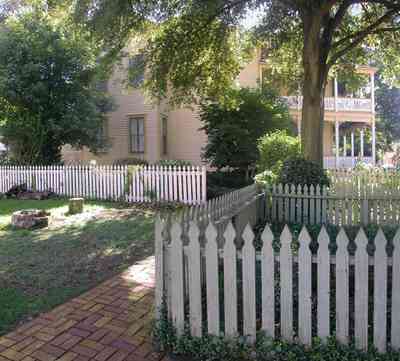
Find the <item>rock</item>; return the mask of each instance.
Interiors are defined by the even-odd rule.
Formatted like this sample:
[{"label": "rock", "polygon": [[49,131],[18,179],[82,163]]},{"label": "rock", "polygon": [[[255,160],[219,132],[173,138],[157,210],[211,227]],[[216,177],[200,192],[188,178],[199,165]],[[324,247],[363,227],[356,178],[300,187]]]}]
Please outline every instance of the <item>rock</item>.
[{"label": "rock", "polygon": [[73,198],[69,199],[69,212],[67,212],[71,215],[83,213],[84,199],[82,198]]},{"label": "rock", "polygon": [[12,226],[21,229],[27,229],[44,228],[48,226],[50,213],[43,210],[31,209],[33,210],[23,210],[13,213],[11,221]]}]

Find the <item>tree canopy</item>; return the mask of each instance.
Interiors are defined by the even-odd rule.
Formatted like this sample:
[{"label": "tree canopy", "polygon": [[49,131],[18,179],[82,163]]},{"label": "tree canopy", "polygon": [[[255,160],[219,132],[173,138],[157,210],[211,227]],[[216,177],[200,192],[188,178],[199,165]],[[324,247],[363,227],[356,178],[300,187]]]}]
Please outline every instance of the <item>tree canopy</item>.
[{"label": "tree canopy", "polygon": [[97,63],[98,48],[88,38],[84,31],[75,31],[58,19],[54,21],[46,12],[37,8],[24,12],[17,17],[8,18],[0,35],[0,130],[4,142],[11,146],[13,158],[19,163],[32,164],[52,164],[60,161],[62,145],[69,144],[76,147],[89,146],[94,152],[104,145],[104,140],[98,135],[105,117],[104,111],[111,108],[111,100],[95,88],[96,82],[100,75]]},{"label": "tree canopy", "polygon": [[[175,102],[190,102],[203,97],[223,98],[225,89],[234,82],[243,65],[254,53],[250,49],[263,48],[273,77],[282,78],[289,84],[295,84],[294,89],[300,88],[304,97],[302,115],[302,146],[307,158],[322,163],[322,149],[324,109],[323,97],[329,75],[340,72],[351,76],[358,64],[371,64],[377,56],[386,65],[382,74],[386,81],[396,82],[400,67],[400,41],[399,30],[400,0],[101,0],[77,0],[75,11],[78,19],[83,20],[103,42],[104,48],[108,50],[108,59],[114,58],[134,36],[144,39],[140,52],[145,55],[148,75],[145,87],[153,97],[162,98],[171,94]],[[253,29],[242,29],[241,22],[248,14],[255,11],[262,14],[261,24]]]}]

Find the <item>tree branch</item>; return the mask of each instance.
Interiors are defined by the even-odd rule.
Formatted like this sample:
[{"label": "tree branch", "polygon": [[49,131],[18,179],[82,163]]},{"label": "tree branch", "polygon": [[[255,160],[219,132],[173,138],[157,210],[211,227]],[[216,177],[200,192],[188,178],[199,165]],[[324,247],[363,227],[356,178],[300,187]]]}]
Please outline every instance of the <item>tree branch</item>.
[{"label": "tree branch", "polygon": [[394,8],[381,17],[373,23],[364,29],[358,32],[352,34],[344,38],[333,44],[332,48],[339,46],[348,40],[353,39],[350,43],[341,50],[337,51],[331,58],[328,64],[331,66],[340,58],[346,54],[349,51],[361,43],[368,35],[372,34],[377,31],[379,26],[386,22],[390,20],[397,14],[400,9],[400,4],[398,8]]}]

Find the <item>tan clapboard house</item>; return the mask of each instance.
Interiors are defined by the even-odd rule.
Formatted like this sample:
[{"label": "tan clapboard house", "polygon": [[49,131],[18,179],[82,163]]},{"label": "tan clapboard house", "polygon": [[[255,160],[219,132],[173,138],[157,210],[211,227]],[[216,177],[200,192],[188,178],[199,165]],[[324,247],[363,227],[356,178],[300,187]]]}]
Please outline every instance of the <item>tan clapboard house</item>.
[{"label": "tan clapboard house", "polygon": [[[199,129],[202,125],[196,110],[185,108],[169,110],[162,104],[156,104],[146,99],[142,91],[126,86],[128,68],[135,65],[135,57],[122,59],[122,64],[117,67],[107,83],[107,90],[113,97],[116,104],[115,110],[109,113],[108,120],[101,131],[110,141],[110,146],[98,154],[92,154],[87,149],[77,150],[67,146],[63,150],[63,156],[66,163],[86,163],[96,159],[98,164],[111,164],[132,158],[155,162],[161,159],[177,159],[189,161],[195,165],[202,164],[201,153],[206,141],[206,134]],[[354,94],[348,93],[343,85],[335,79],[328,82],[325,101],[326,108],[324,132],[324,163],[327,168],[351,167],[361,158],[368,163],[375,164],[375,123],[374,68],[364,66],[357,69],[368,78],[368,85]],[[242,87],[256,87],[260,85],[267,65],[258,53],[252,62],[244,66],[236,82]],[[302,97],[298,95],[282,94],[289,106],[291,114],[299,129],[301,128],[301,115]],[[366,144],[366,129],[370,129],[370,144]],[[132,81],[140,82],[140,78]]]}]

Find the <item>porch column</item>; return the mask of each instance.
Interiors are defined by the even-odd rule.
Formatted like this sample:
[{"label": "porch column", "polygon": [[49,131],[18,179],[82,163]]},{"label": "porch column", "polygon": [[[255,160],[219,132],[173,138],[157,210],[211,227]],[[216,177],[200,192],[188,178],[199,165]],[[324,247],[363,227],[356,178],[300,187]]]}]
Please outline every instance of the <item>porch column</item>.
[{"label": "porch column", "polygon": [[372,134],[372,157],[373,165],[377,164],[376,163],[376,139],[375,118],[375,74],[371,72],[370,76],[371,82],[371,110],[373,114],[372,127],[371,126]]},{"label": "porch column", "polygon": [[335,124],[335,134],[336,150],[335,155],[336,157],[335,162],[337,168],[339,164],[339,123],[336,119]]},{"label": "porch column", "polygon": [[338,84],[336,76],[334,79],[334,102],[335,112],[337,112],[338,111],[337,106],[338,90]]},{"label": "porch column", "polygon": [[360,131],[360,154],[361,158],[364,158],[364,131],[362,128]]},{"label": "porch column", "polygon": [[372,126],[372,157],[373,165],[377,164],[376,163],[376,134],[375,123],[375,119],[373,119]]},{"label": "porch column", "polygon": [[353,168],[355,165],[355,158],[354,160],[355,155],[354,140],[354,131],[352,131],[351,134],[351,150],[352,164]]},{"label": "porch column", "polygon": [[343,135],[343,156],[346,157],[347,155],[347,139],[346,135]]}]

